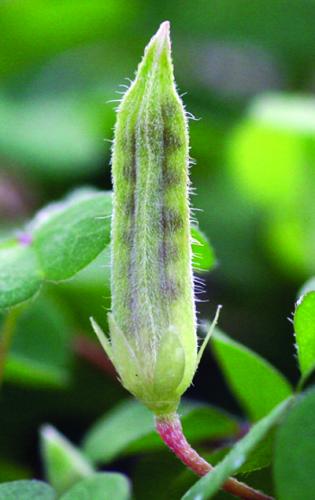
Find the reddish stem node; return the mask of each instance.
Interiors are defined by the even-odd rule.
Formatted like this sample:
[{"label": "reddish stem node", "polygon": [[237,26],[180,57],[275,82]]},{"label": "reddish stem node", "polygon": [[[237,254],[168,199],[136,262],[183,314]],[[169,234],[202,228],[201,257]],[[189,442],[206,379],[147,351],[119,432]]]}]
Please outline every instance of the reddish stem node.
[{"label": "reddish stem node", "polygon": [[[181,422],[177,414],[176,414],[166,418],[156,418],[156,428],[163,441],[174,454],[189,468],[196,474],[199,476],[204,476],[213,469],[213,466],[203,459],[190,445],[187,441],[183,433]],[[223,490],[231,494],[244,500],[272,500],[272,497],[254,489],[247,485],[233,478],[229,478],[222,487]]]}]

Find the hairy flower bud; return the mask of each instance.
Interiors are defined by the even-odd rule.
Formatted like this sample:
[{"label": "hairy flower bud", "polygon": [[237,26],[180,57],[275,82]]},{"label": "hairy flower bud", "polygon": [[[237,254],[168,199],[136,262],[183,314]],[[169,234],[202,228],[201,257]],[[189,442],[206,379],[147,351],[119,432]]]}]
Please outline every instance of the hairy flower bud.
[{"label": "hairy flower bud", "polygon": [[157,414],[168,414],[176,410],[180,397],[190,384],[197,367],[197,343],[192,271],[188,189],[188,140],[187,121],[184,109],[175,87],[170,48],[169,23],[165,21],[147,46],[134,81],[124,96],[118,109],[112,158],[112,175],[114,188],[112,230],[112,311],[109,315],[110,342],[101,333],[94,321],[94,327],[119,374],[122,384],[132,393]]}]

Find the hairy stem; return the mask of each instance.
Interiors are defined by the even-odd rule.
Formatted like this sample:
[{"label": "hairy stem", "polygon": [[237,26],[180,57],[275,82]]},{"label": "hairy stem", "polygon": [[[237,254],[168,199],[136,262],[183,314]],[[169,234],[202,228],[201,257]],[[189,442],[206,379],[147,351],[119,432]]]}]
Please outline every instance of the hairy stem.
[{"label": "hairy stem", "polygon": [[[176,414],[166,418],[156,418],[156,428],[163,441],[174,454],[189,468],[196,474],[199,476],[204,476],[213,469],[213,466],[203,459],[190,445],[185,438],[180,420],[177,414]],[[272,500],[272,497],[256,490],[234,478],[229,478],[223,485],[223,490],[231,494],[244,500]]]},{"label": "hairy stem", "polygon": [[3,322],[2,327],[0,334],[0,387],[3,380],[6,358],[9,351],[16,324],[19,315],[22,308],[18,307],[9,310]]}]

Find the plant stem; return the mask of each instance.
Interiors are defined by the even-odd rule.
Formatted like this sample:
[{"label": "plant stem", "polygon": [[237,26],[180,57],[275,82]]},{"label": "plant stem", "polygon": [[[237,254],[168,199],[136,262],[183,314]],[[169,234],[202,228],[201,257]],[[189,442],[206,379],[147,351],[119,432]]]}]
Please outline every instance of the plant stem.
[{"label": "plant stem", "polygon": [[0,387],[3,381],[5,365],[7,355],[10,348],[11,343],[16,324],[19,315],[22,309],[18,307],[19,308],[14,308],[9,310],[3,322],[2,326],[2,330],[0,334]]},{"label": "plant stem", "polygon": [[[189,468],[196,474],[199,476],[204,476],[213,469],[213,466],[203,459],[190,445],[185,438],[180,420],[177,414],[175,414],[168,417],[156,417],[156,428],[163,441],[176,456]],[[222,487],[224,491],[231,493],[231,494],[244,500],[272,500],[272,498],[231,477],[226,481]]]}]

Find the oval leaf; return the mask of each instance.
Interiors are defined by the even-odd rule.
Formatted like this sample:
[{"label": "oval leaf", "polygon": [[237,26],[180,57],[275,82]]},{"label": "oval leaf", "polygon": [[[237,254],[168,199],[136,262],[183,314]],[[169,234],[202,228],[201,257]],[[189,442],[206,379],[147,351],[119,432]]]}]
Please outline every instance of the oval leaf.
[{"label": "oval leaf", "polygon": [[33,235],[35,251],[46,279],[55,281],[64,280],[72,276],[92,261],[105,247],[109,243],[110,237],[111,197],[103,193],[99,193],[87,198],[76,202],[66,209],[56,213],[45,223],[35,230]]},{"label": "oval leaf", "polygon": [[30,248],[19,244],[15,241],[11,241],[7,243],[3,243],[0,247],[0,309],[9,307],[20,303],[26,300],[35,294],[39,290],[41,283],[41,272],[34,251]]},{"label": "oval leaf", "polygon": [[39,289],[43,281],[58,281],[67,279],[71,277],[94,260],[109,243],[110,237],[111,206],[111,193],[84,191],[72,195],[62,202],[52,204],[40,211],[18,238],[5,241],[0,244],[0,309],[14,306],[32,297]]},{"label": "oval leaf", "polygon": [[315,449],[315,390],[312,390],[298,400],[287,416],[283,424],[278,430],[276,438],[274,474],[277,494],[277,499],[282,500],[314,500],[314,494]]},{"label": "oval leaf", "polygon": [[34,480],[23,480],[19,481],[14,481],[0,484],[0,500],[15,500],[19,499],[28,500],[54,500],[57,498],[55,493],[53,489],[47,484],[43,482]]},{"label": "oval leaf", "polygon": [[80,481],[61,497],[61,500],[88,500],[86,499],[101,500],[109,499],[118,500],[128,500],[130,497],[130,486],[127,478],[121,474],[115,473],[95,473],[90,477]]},{"label": "oval leaf", "polygon": [[213,336],[210,344],[230,387],[244,409],[249,418],[254,421],[258,420],[267,414],[278,404],[292,394],[292,390],[289,383],[283,375],[275,368],[260,356],[249,349],[220,332],[216,330]]},{"label": "oval leaf", "polygon": [[315,363],[315,291],[311,291],[302,297],[296,308],[294,316],[294,327],[296,338],[298,359],[301,372],[303,376],[307,376],[308,372],[312,369]]},{"label": "oval leaf", "polygon": [[72,486],[79,480],[92,475],[94,471],[91,465],[79,450],[74,446],[52,426],[46,425],[41,430],[41,453],[44,465],[46,476],[50,484],[54,487],[58,494],[63,493]]}]

